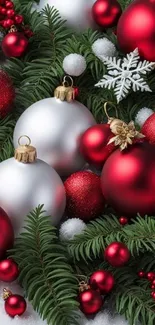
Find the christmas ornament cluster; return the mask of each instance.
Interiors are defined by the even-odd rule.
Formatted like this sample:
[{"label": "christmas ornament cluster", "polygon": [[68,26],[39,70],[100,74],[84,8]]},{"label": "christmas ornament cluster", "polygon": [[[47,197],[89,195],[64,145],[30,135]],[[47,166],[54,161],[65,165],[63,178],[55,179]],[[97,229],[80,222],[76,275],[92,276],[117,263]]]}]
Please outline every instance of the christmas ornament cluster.
[{"label": "christmas ornament cluster", "polygon": [[139,278],[143,279],[147,279],[151,284],[150,287],[153,291],[151,293],[152,298],[155,300],[155,272],[149,271],[151,272],[145,272],[144,270],[140,270],[138,273]]}]

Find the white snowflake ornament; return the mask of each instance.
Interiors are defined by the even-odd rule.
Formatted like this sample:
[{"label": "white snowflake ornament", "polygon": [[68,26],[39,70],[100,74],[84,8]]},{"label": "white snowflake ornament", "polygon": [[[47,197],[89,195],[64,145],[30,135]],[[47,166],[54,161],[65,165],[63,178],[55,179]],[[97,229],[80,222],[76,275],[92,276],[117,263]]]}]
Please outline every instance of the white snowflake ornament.
[{"label": "white snowflake ornament", "polygon": [[136,124],[140,126],[141,128],[145,122],[154,112],[152,109],[144,107],[145,108],[140,109],[136,116],[135,120]]},{"label": "white snowflake ornament", "polygon": [[82,55],[74,53],[66,56],[63,61],[63,68],[66,73],[71,76],[80,76],[86,69],[86,62],[85,58]]},{"label": "white snowflake ornament", "polygon": [[62,224],[60,228],[60,239],[63,240],[71,240],[73,239],[75,235],[81,234],[86,228],[86,224],[81,220],[76,218],[71,218],[73,219],[69,219],[63,223]]},{"label": "white snowflake ornament", "polygon": [[92,50],[95,55],[96,55],[100,60],[102,56],[109,57],[113,57],[116,53],[116,48],[114,44],[106,38],[102,38],[97,40],[93,43],[92,48]]},{"label": "white snowflake ornament", "polygon": [[103,76],[103,78],[94,86],[103,88],[113,89],[117,99],[118,103],[127,96],[131,88],[134,92],[139,91],[143,92],[146,91],[152,92],[152,91],[144,79],[142,75],[146,75],[147,72],[153,70],[154,66],[154,62],[149,62],[145,60],[138,62],[140,59],[138,49],[136,49],[132,52],[126,55],[126,57],[122,59],[114,57],[112,59],[111,57],[107,58],[103,56],[101,58],[104,64],[107,65],[108,74]]}]

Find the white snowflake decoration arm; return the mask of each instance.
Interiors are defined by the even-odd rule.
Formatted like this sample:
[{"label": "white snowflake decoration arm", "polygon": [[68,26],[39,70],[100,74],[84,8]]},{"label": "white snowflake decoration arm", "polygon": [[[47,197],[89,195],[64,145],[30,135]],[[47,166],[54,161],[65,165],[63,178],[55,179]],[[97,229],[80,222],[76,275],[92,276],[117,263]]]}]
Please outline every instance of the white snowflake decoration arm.
[{"label": "white snowflake decoration arm", "polygon": [[107,66],[108,74],[103,76],[103,78],[94,86],[103,88],[113,89],[117,99],[118,103],[124,98],[128,95],[130,88],[135,92],[140,90],[141,92],[146,91],[152,92],[152,91],[142,76],[148,72],[154,69],[155,63],[146,61],[146,60],[138,62],[140,59],[138,49],[136,49],[132,52],[126,55],[126,57],[122,59],[118,59],[115,57],[109,57],[109,58],[102,56],[102,62]]}]

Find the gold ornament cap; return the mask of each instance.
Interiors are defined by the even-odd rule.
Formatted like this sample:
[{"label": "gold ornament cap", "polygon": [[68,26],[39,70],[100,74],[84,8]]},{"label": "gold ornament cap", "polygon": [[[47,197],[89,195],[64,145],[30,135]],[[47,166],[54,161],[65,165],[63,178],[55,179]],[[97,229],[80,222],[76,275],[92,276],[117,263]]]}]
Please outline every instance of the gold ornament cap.
[{"label": "gold ornament cap", "polygon": [[79,292],[83,292],[90,289],[90,285],[87,285],[89,284],[84,281],[81,281],[79,284]]},{"label": "gold ornament cap", "polygon": [[[59,86],[55,89],[54,94],[55,98],[62,100],[60,101],[65,101],[70,102],[75,99],[75,91],[73,87],[73,79],[69,76],[65,76],[63,80],[63,82],[61,86]],[[69,85],[69,81],[68,83],[67,78],[70,80],[71,84],[72,85]]]},{"label": "gold ornament cap", "polygon": [[[20,162],[25,163],[31,163],[35,161],[37,157],[37,152],[35,147],[31,146],[31,140],[28,136],[24,135],[18,139],[18,141],[19,147],[16,149],[15,150],[14,158]],[[28,142],[28,144],[22,145],[21,142],[20,142],[22,138],[27,138]]]},{"label": "gold ornament cap", "polygon": [[12,294],[12,292],[8,289],[4,288],[3,291],[3,295],[2,296],[3,300],[7,300]]}]

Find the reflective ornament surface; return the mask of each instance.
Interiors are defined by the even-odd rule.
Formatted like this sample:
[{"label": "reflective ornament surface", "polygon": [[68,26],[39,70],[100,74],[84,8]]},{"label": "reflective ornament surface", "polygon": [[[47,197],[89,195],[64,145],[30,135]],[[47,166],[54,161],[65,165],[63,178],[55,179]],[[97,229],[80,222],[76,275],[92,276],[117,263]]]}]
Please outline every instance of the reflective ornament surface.
[{"label": "reflective ornament surface", "polygon": [[69,102],[60,100],[53,97],[41,100],[35,103],[25,110],[17,122],[14,132],[14,146],[16,147],[20,136],[24,134],[28,135],[31,139],[34,146],[37,148],[38,158],[43,160],[53,167],[61,176],[67,176],[81,169],[85,163],[84,159],[79,151],[79,139],[83,132],[84,132],[91,126],[96,124],[94,117],[88,109],[84,105],[77,101],[73,101]]}]

